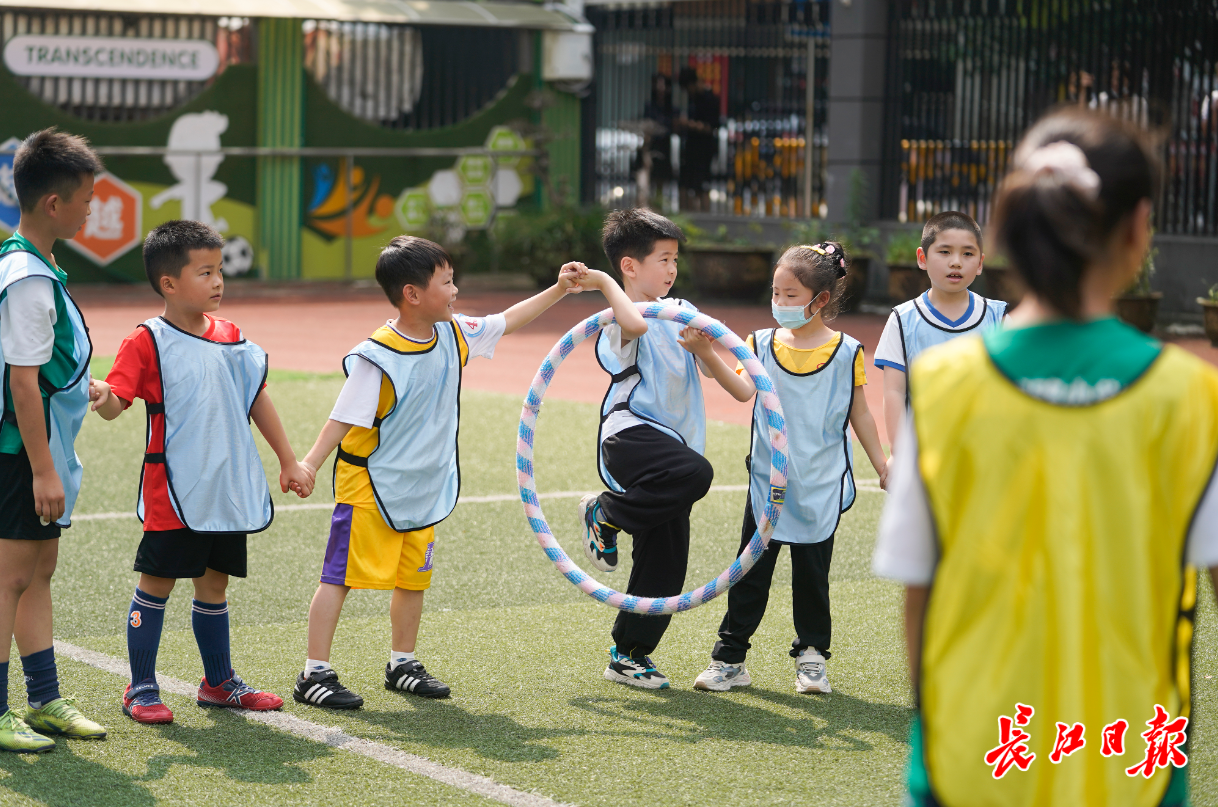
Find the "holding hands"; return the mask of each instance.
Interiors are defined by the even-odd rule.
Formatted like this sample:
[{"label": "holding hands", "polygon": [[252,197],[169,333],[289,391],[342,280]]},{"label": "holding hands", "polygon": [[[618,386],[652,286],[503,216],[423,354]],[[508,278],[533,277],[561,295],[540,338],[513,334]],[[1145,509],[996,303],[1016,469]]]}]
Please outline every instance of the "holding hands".
[{"label": "holding hands", "polygon": [[298,461],[282,464],[279,479],[281,491],[286,493],[289,489],[294,492],[301,498],[306,498],[312,493],[315,482],[315,469],[304,462]]}]

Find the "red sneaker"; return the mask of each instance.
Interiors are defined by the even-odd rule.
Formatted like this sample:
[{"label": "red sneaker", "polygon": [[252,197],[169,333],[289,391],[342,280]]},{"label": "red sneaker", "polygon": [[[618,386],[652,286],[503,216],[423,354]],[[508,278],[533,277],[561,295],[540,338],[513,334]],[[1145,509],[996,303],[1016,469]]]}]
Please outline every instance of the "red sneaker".
[{"label": "red sneaker", "polygon": [[167,724],[173,721],[173,713],[162,701],[159,696],[159,689],[154,681],[145,681],[134,687],[129,683],[122,698],[122,709],[125,714],[137,722],[144,724]]},{"label": "red sneaker", "polygon": [[215,687],[209,686],[205,677],[201,682],[197,695],[197,702],[200,706],[213,707],[241,708],[256,711],[279,710],[283,704],[283,699],[272,693],[261,692],[249,686],[239,677],[235,675]]}]

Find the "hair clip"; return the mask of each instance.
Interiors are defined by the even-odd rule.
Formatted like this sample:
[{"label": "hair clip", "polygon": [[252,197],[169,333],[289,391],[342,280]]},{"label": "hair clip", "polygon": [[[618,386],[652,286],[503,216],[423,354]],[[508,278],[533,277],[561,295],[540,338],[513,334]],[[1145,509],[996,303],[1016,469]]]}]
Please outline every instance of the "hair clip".
[{"label": "hair clip", "polygon": [[1091,168],[1084,152],[1075,144],[1065,141],[1056,141],[1033,150],[1024,161],[1022,168],[1034,175],[1046,174],[1071,187],[1087,199],[1093,201],[1098,198],[1101,182],[1099,175]]},{"label": "hair clip", "polygon": [[825,252],[822,254],[832,254],[835,250],[835,246],[832,244],[825,244]]},{"label": "hair clip", "polygon": [[812,245],[805,244],[800,246],[801,249],[807,249],[815,252],[821,255],[827,255],[828,253],[820,244]]}]

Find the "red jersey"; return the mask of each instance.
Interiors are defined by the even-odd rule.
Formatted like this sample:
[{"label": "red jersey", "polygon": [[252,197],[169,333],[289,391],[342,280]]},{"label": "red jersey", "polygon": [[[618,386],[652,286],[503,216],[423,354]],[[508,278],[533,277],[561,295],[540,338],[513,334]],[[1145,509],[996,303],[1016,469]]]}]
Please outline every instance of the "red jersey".
[{"label": "red jersey", "polygon": [[[138,397],[148,403],[163,403],[163,391],[154,340],[150,332],[144,327],[138,327],[121,344],[113,366],[106,379],[114,394],[123,399],[125,409]],[[144,531],[160,531],[186,528],[173,509],[169,495],[165,463],[144,463],[142,479],[144,506]],[[210,341],[227,342],[239,341],[242,337],[240,329],[232,322],[205,314],[211,323],[202,337]],[[149,416],[147,453],[160,453],[164,451],[164,414],[157,413]]]}]

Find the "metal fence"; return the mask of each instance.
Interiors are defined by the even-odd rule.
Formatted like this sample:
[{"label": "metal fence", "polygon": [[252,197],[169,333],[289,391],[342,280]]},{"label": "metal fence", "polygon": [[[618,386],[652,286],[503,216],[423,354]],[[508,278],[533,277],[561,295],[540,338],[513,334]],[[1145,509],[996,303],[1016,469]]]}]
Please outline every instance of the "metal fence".
[{"label": "metal fence", "polygon": [[468,118],[495,100],[518,70],[522,33],[514,29],[470,28],[308,20],[304,22],[305,67],[337,105],[356,116],[392,129],[430,129],[454,124]]},{"label": "metal fence", "polygon": [[963,209],[983,222],[988,218],[992,196],[1020,134],[1046,110],[1062,103],[1101,109],[1164,133],[1165,181],[1155,216],[1158,229],[1167,233],[1218,234],[1215,205],[1218,182],[1218,80],[1218,0],[950,0],[893,0],[889,36],[883,215],[916,222],[945,209]]},{"label": "metal fence", "polygon": [[[84,13],[40,10],[6,10],[0,16],[0,48],[12,38],[21,34],[55,34],[62,35],[207,40],[216,46],[221,61],[217,75],[230,64],[252,61],[254,56],[255,27],[248,18],[167,15]],[[131,121],[152,118],[180,107],[202,92],[215,78],[202,81],[26,76],[14,76],[15,80],[44,102],[83,119],[94,121]]]},{"label": "metal fence", "polygon": [[[612,207],[646,204],[669,212],[698,211],[759,217],[803,217],[823,214],[829,1],[698,0],[633,7],[589,7],[586,13],[595,28],[596,87],[595,200]],[[695,70],[701,87],[688,93],[678,82],[683,68]]]}]

